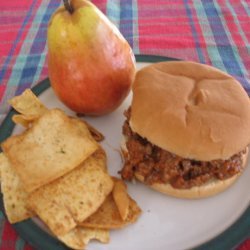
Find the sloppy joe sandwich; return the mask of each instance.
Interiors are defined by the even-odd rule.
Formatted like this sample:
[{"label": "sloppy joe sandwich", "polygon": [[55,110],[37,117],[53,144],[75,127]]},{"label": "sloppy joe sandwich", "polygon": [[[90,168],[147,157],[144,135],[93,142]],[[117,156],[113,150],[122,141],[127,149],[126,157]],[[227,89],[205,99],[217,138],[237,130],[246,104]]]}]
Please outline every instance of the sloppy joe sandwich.
[{"label": "sloppy joe sandwich", "polygon": [[213,195],[226,189],[237,179],[244,169],[250,141],[250,101],[247,94],[239,82],[231,76],[211,66],[190,62],[163,62],[150,65],[138,71],[133,86],[133,96],[131,105],[125,112],[126,119],[123,128],[124,140],[123,151],[125,162],[121,174],[123,179],[128,180],[137,179],[160,192],[177,197],[188,198],[199,198]]}]

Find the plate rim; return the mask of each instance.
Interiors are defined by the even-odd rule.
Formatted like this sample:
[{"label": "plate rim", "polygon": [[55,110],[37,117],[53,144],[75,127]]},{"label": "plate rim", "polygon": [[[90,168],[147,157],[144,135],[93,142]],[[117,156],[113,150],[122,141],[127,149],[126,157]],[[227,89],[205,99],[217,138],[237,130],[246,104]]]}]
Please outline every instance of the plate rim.
[{"label": "plate rim", "polygon": [[[238,246],[245,240],[250,237],[250,206],[249,206],[234,223],[224,231],[215,237],[191,249],[198,250],[207,250],[212,249],[216,250],[225,249],[230,249],[234,248]],[[47,233],[38,226],[30,219],[27,220],[23,221],[12,225],[21,238],[37,249],[58,250],[65,250],[70,249],[58,240]],[[10,136],[15,126],[11,119],[13,115],[18,113],[12,109],[11,109],[6,116],[2,123],[0,127],[0,143],[8,137]],[[181,59],[179,59],[162,56],[152,55],[135,55],[136,59],[136,62],[145,62],[143,63],[153,62],[151,63],[166,61],[177,61]],[[38,96],[50,87],[49,78],[46,78],[35,85],[31,90]],[[2,193],[0,196],[0,209],[3,213],[7,219],[4,208]],[[1,147],[0,152],[2,152]]]}]

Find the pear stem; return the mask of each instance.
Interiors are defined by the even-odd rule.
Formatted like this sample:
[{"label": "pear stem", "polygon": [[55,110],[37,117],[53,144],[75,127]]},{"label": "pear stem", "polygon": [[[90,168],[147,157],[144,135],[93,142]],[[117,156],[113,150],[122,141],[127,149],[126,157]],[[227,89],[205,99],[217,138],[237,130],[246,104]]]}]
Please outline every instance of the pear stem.
[{"label": "pear stem", "polygon": [[73,5],[71,5],[69,0],[63,0],[65,8],[70,14],[72,14],[74,10],[72,6]]}]

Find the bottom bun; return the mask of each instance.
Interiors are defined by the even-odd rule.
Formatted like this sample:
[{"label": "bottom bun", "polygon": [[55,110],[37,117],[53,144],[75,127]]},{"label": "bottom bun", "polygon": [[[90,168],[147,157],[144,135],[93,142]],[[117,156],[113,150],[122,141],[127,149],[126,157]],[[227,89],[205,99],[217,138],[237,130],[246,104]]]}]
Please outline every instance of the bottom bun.
[{"label": "bottom bun", "polygon": [[[151,185],[146,185],[164,194],[169,195],[174,197],[190,199],[196,199],[203,198],[215,195],[225,190],[231,186],[238,178],[241,174],[238,174],[226,180],[221,180],[215,179],[208,182],[200,186],[196,186],[189,189],[177,189],[173,187],[169,184],[156,183]],[[248,147],[246,151],[246,152],[243,156],[243,165],[245,168],[247,159],[248,153]],[[144,183],[144,177],[140,175],[137,173],[135,173],[135,177],[140,181]]]}]

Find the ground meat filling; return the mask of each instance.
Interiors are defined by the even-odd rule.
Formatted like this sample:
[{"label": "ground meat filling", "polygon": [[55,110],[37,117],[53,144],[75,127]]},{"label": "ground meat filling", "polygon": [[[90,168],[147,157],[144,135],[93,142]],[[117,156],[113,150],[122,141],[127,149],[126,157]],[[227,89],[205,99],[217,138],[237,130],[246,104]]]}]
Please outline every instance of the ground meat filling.
[{"label": "ground meat filling", "polygon": [[129,125],[130,113],[130,108],[125,113],[126,118],[127,118],[123,126],[123,133],[127,139],[126,145],[129,153],[124,153],[125,163],[121,173],[122,178],[126,180],[133,180],[135,172],[143,176],[145,181],[148,185],[155,183],[170,183],[174,188],[185,189],[195,186],[199,186],[210,180],[215,178],[221,180],[227,179],[240,172],[243,168],[242,155],[244,151],[234,155],[229,160],[214,160],[209,162],[192,160],[183,158],[171,153],[156,146],[132,131]]}]

